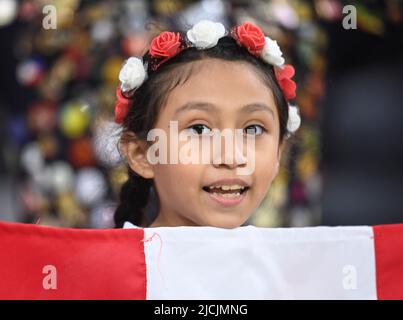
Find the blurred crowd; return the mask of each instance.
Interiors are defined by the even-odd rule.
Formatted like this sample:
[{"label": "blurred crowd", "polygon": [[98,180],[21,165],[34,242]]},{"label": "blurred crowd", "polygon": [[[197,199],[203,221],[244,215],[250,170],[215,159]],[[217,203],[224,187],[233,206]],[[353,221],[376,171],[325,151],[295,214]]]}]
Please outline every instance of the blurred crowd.
[{"label": "blurred crowd", "polygon": [[[339,49],[333,45],[349,32],[367,35],[376,39],[385,39],[390,26],[400,26],[402,22],[402,1],[372,1],[354,2],[358,16],[358,30],[342,30],[344,1],[328,0],[307,1],[297,0],[248,1],[244,0],[223,1],[219,0],[100,0],[96,1],[64,0],[0,0],[0,32],[1,46],[0,111],[1,145],[0,166],[0,220],[19,221],[67,227],[113,228],[113,216],[120,187],[127,178],[125,165],[117,148],[120,127],[113,122],[113,107],[119,71],[125,58],[144,54],[152,37],[164,30],[184,30],[203,18],[223,22],[227,27],[247,21],[257,23],[266,34],[277,40],[289,62],[295,66],[298,88],[296,101],[302,115],[302,126],[286,151],[280,172],[266,198],[249,222],[255,225],[265,227],[318,225],[326,221],[322,201],[324,189],[324,171],[331,177],[333,160],[338,158],[332,152],[332,147],[343,141],[331,139],[341,128],[331,131],[334,117],[331,110],[338,109],[340,103],[357,97],[345,96],[343,101],[336,100],[346,92],[339,88],[334,98],[325,98],[329,88],[329,76],[335,76],[343,59],[348,62],[351,56],[337,56],[339,52],[356,47],[357,43],[349,43],[347,49],[342,44]],[[50,4],[57,9],[57,29],[46,29],[43,24],[46,14],[42,8]],[[337,208],[337,192],[327,197],[331,213]],[[349,141],[355,134],[353,129],[345,139]],[[327,121],[332,122],[325,131],[322,126]],[[323,142],[329,143],[324,153]],[[402,133],[397,128],[396,138]],[[321,133],[328,134],[324,141]],[[339,223],[329,218],[329,223]]]}]

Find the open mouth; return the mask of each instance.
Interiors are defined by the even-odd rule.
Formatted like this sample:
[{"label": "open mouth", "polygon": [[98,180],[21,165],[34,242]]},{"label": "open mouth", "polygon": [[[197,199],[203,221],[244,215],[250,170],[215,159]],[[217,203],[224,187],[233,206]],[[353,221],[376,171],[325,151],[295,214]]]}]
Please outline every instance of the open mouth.
[{"label": "open mouth", "polygon": [[217,201],[221,204],[228,205],[234,205],[239,203],[244,198],[245,194],[249,189],[249,187],[245,186],[237,185],[224,185],[206,186],[202,189],[207,192],[213,199]]},{"label": "open mouth", "polygon": [[248,186],[234,185],[217,185],[215,186],[207,186],[203,187],[203,190],[217,197],[221,197],[230,199],[233,198],[237,198],[244,194],[244,193],[248,191],[249,187]]},{"label": "open mouth", "polygon": [[203,187],[203,189],[211,200],[215,203],[220,205],[222,207],[229,207],[233,208],[235,206],[239,205],[243,200],[249,188],[248,186],[244,186],[236,184],[232,185],[217,185],[207,186]]}]

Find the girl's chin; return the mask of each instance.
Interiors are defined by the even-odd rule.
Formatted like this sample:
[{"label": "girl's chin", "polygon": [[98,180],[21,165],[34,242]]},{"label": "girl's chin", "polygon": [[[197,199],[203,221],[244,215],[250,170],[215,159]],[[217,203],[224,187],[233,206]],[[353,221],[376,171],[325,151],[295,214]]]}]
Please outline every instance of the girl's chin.
[{"label": "girl's chin", "polygon": [[229,219],[225,219],[225,221],[220,221],[222,220],[217,219],[217,221],[212,222],[211,225],[208,225],[211,227],[227,229],[232,229],[240,227],[243,223],[243,221],[234,221],[237,220],[239,219],[232,219],[233,221],[226,221]]},{"label": "girl's chin", "polygon": [[206,226],[219,228],[230,229],[236,228],[242,226],[248,218],[248,216],[244,216],[245,212],[238,212],[234,210],[233,212],[229,211],[224,212],[206,208],[206,212],[203,216],[200,222],[200,226]]}]

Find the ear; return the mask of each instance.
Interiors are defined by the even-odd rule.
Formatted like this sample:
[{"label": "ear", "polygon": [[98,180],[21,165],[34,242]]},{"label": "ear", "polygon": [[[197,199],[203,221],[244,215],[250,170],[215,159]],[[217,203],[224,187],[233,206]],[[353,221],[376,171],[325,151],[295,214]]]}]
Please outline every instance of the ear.
[{"label": "ear", "polygon": [[146,141],[141,140],[136,137],[133,133],[126,133],[124,138],[122,138],[121,143],[121,148],[127,159],[128,164],[132,170],[141,176],[147,179],[150,179],[154,178],[154,169],[152,165],[148,162],[147,157],[147,151],[148,147]]}]

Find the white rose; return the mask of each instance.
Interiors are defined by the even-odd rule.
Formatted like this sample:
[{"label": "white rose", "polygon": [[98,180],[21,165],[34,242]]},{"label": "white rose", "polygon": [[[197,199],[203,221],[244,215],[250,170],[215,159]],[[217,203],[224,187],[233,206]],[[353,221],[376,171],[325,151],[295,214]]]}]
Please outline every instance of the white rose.
[{"label": "white rose", "polygon": [[188,30],[187,35],[187,39],[194,44],[196,48],[201,49],[205,49],[213,47],[218,43],[219,39],[223,37],[226,34],[225,27],[220,23],[207,20],[203,20],[194,25],[192,29]]},{"label": "white rose", "polygon": [[298,112],[298,108],[295,106],[289,105],[288,107],[289,115],[287,125],[287,131],[291,133],[293,133],[297,131],[301,124],[301,119]]},{"label": "white rose", "polygon": [[121,83],[121,88],[123,92],[129,91],[138,87],[143,83],[147,76],[145,67],[141,59],[134,57],[130,57],[126,62],[120,71],[119,75],[119,79]]},{"label": "white rose", "polygon": [[273,64],[271,65],[279,66],[283,65],[285,60],[282,56],[282,53],[279,46],[278,47],[277,41],[273,40],[268,37],[265,37],[265,44],[262,51],[261,55],[262,59],[268,63]]}]

